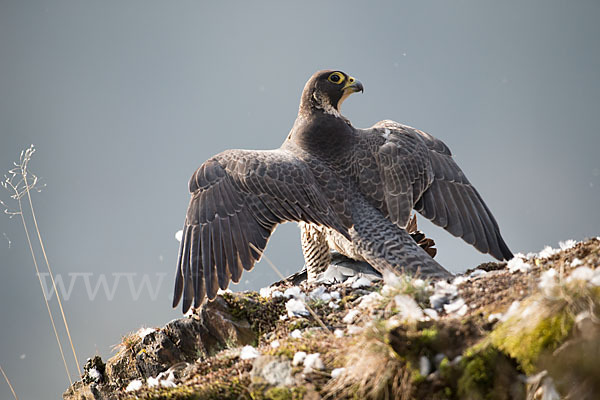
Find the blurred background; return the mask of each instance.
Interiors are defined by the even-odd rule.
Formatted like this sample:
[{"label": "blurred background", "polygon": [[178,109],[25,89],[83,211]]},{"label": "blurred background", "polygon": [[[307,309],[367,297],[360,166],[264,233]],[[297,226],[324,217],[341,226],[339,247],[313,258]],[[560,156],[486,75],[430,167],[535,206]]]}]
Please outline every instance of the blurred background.
[{"label": "blurred background", "polygon": [[[97,353],[106,359],[124,334],[144,326],[159,326],[181,315],[169,306],[178,244],[173,235],[182,226],[188,201],[187,182],[194,170],[210,156],[229,148],[266,149],[280,147],[293,123],[304,83],[319,68],[341,69],[362,81],[366,90],[344,102],[343,113],[358,127],[367,127],[382,119],[392,119],[424,130],[443,140],[496,216],[506,241],[514,252],[538,251],[546,244],[557,247],[559,241],[600,235],[600,136],[598,132],[600,109],[600,3],[596,1],[396,1],[372,3],[347,1],[258,2],[144,1],[1,1],[0,15],[0,171],[7,172],[22,150],[35,143],[37,151],[29,167],[47,187],[32,197],[52,270],[64,285],[65,309],[80,362]],[[0,362],[21,399],[59,398],[68,385],[20,219],[0,215]],[[438,261],[456,273],[492,259],[420,218],[421,228],[438,243]],[[287,275],[303,265],[296,224],[279,226],[265,253]],[[263,261],[232,290],[257,289],[279,279]],[[0,399],[12,398],[7,383],[0,379]],[[8,191],[0,190],[0,198],[14,208]]]}]

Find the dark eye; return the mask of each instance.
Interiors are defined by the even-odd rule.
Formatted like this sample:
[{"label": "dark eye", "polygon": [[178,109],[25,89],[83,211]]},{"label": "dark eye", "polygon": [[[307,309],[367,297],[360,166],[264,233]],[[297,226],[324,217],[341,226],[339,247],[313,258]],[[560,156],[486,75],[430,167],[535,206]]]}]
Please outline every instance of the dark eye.
[{"label": "dark eye", "polygon": [[339,72],[333,72],[333,73],[329,75],[328,80],[333,83],[339,84],[346,78]]}]

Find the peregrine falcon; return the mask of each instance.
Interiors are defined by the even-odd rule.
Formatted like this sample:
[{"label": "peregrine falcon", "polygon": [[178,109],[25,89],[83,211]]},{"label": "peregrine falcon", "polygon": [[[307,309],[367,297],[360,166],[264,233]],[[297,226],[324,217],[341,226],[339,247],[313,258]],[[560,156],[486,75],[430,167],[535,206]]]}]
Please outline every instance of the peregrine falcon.
[{"label": "peregrine falcon", "polygon": [[[307,82],[302,93],[297,117],[284,143],[277,150],[227,150],[207,160],[192,176],[189,185],[191,196],[184,225],[177,263],[173,304],[175,308],[183,296],[182,311],[201,305],[205,298],[214,299],[219,288],[226,289],[230,281],[239,282],[243,270],[250,270],[260,258],[276,225],[288,221],[301,223],[304,250],[335,249],[350,257],[366,261],[379,271],[396,270],[432,278],[444,278],[452,276],[424,250],[407,231],[413,209],[482,252],[501,260],[510,259],[513,255],[501,236],[497,222],[479,194],[455,162],[449,149],[443,142],[422,131],[388,120],[382,121],[367,129],[357,129],[340,112],[341,105],[350,94],[364,91],[361,82],[341,71],[323,70],[315,73]],[[307,259],[309,280],[322,267]],[[323,257],[315,257],[316,263],[322,262]]]}]

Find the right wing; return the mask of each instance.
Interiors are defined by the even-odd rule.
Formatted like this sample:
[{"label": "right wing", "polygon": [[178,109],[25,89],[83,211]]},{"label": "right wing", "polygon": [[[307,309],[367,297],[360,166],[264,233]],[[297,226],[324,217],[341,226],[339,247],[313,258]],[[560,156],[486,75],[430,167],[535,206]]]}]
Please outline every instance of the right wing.
[{"label": "right wing", "polygon": [[[380,137],[374,158],[379,175],[373,173],[375,167],[369,165],[361,175],[363,190],[380,203],[380,208],[389,219],[400,227],[405,227],[409,220],[413,208],[427,218],[456,236],[460,237],[483,253],[488,253],[500,260],[514,257],[501,236],[497,222],[481,197],[454,160],[448,147],[441,141],[422,131],[391,121],[381,121],[365,132]],[[375,184],[370,183],[369,172]]]},{"label": "right wing", "polygon": [[305,163],[286,150],[261,151],[229,150],[213,157],[207,161],[195,172],[190,181],[189,188],[192,195],[187,212],[177,264],[173,304],[174,308],[183,297],[182,305],[184,314],[194,302],[194,307],[200,306],[205,296],[213,300],[219,288],[226,289],[230,281],[239,282],[243,270],[250,270],[260,258],[270,236],[277,224],[287,221],[305,221],[344,231],[342,225],[326,198],[322,194],[311,171]]}]

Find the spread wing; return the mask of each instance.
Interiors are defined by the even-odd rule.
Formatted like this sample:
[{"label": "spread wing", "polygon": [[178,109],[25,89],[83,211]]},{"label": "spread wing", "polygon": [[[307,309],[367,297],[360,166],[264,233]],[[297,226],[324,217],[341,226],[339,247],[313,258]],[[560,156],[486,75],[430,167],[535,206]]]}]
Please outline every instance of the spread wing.
[{"label": "spread wing", "polygon": [[460,237],[483,253],[488,253],[500,260],[513,258],[512,254],[501,236],[497,222],[479,194],[455,162],[449,149],[443,142],[422,131],[390,121],[382,121],[371,128],[370,132],[385,138],[379,142],[376,157],[384,189],[382,197],[385,209],[393,222],[402,227],[406,226],[413,208],[436,224],[444,228],[455,236]]},{"label": "spread wing", "polygon": [[183,297],[183,313],[187,311],[193,303],[197,308],[206,297],[214,299],[219,288],[226,289],[230,281],[239,282],[243,270],[250,270],[260,258],[270,236],[277,224],[286,221],[304,221],[327,226],[336,229],[343,229],[326,199],[322,195],[308,166],[285,150],[261,151],[229,150],[206,161],[193,175],[189,184],[191,197],[183,230],[177,265],[173,303],[174,308]]}]

